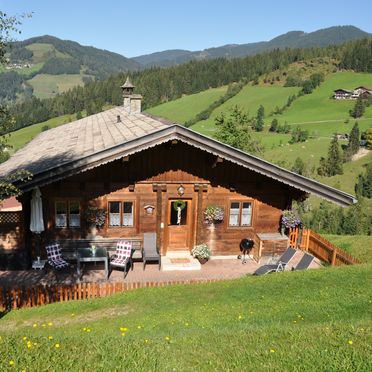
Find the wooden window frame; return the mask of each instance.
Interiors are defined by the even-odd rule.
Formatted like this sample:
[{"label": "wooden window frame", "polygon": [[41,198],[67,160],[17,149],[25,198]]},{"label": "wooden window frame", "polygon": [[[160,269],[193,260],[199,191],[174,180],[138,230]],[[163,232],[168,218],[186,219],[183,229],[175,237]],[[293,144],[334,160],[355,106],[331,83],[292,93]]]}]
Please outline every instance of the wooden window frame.
[{"label": "wooden window frame", "polygon": [[[107,228],[111,229],[124,228],[128,229],[129,228],[135,228],[136,226],[136,201],[132,199],[128,199],[122,200],[115,199],[111,200],[107,200]],[[110,203],[119,203],[119,208],[120,224],[117,226],[111,226],[110,223]],[[132,203],[133,224],[131,225],[123,225],[123,213],[124,203]]]},{"label": "wooden window frame", "polygon": [[[228,212],[227,221],[227,228],[230,229],[243,229],[248,228],[248,229],[253,227],[254,207],[254,201],[251,199],[230,199],[228,203],[228,209],[227,207]],[[241,225],[242,215],[243,203],[250,203],[251,205],[251,218],[250,225]],[[230,218],[231,204],[234,203],[239,203],[238,224],[237,226],[230,225]]]},{"label": "wooden window frame", "polygon": [[[54,203],[54,227],[57,229],[80,229],[81,227],[81,204],[80,200],[68,199],[56,199]],[[72,203],[78,203],[79,207],[79,226],[70,226],[70,204]],[[57,203],[63,203],[65,204],[66,216],[66,226],[57,226],[56,220],[57,221],[56,215],[57,217]]]}]

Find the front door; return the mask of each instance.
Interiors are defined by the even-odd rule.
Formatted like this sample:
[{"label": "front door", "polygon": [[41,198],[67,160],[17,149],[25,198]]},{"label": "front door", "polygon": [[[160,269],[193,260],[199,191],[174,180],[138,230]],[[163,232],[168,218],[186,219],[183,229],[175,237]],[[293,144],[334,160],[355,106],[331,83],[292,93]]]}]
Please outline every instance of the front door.
[{"label": "front door", "polygon": [[192,207],[192,203],[191,199],[171,199],[168,201],[167,222],[167,252],[173,252],[190,250],[191,233]]}]

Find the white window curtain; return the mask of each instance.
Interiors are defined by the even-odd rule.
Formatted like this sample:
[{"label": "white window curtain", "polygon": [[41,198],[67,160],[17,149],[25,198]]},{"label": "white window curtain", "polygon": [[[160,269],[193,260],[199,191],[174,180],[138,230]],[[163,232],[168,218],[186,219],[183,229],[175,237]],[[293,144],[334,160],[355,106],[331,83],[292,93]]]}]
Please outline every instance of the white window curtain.
[{"label": "white window curtain", "polygon": [[231,226],[238,226],[239,224],[239,210],[240,208],[239,203],[233,202],[235,203],[231,203],[230,207],[229,224]]},{"label": "white window curtain", "polygon": [[250,226],[251,224],[252,212],[252,208],[251,203],[248,203],[244,202],[242,207],[241,224],[243,226]]},{"label": "white window curtain", "polygon": [[133,203],[131,202],[124,202],[123,205],[123,226],[133,226],[134,219],[133,208]]}]

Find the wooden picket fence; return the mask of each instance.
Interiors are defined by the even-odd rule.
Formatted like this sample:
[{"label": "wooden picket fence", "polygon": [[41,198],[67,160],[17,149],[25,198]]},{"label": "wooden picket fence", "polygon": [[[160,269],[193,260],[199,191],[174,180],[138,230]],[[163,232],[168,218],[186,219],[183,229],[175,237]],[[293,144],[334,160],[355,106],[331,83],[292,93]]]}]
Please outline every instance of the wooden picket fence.
[{"label": "wooden picket fence", "polygon": [[329,263],[333,266],[337,266],[345,264],[349,265],[361,263],[360,261],[346,252],[336,246],[323,237],[309,229],[301,229],[296,228],[290,229],[289,236],[289,246],[293,248],[298,248],[309,252],[321,260]]},{"label": "wooden picket fence", "polygon": [[167,281],[157,282],[121,282],[111,283],[107,282],[99,283],[82,283],[67,285],[40,286],[28,288],[24,287],[20,288],[0,288],[0,311],[8,311],[28,307],[32,307],[54,303],[75,300],[80,300],[106,297],[116,293],[120,293],[140,288],[151,287],[162,287],[170,285],[183,284],[192,284],[216,282],[220,279],[194,279],[190,280]]}]

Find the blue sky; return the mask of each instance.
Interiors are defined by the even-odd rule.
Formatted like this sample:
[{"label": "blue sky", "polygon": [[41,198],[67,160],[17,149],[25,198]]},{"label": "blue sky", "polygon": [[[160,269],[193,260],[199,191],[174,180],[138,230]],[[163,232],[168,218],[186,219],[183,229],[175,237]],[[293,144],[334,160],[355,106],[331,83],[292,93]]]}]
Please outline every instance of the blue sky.
[{"label": "blue sky", "polygon": [[16,38],[21,39],[48,34],[64,39],[74,40],[84,45],[90,45],[122,54],[128,57],[169,49],[180,49],[197,50],[234,43],[246,43],[267,40],[291,30],[302,30],[307,32],[336,25],[353,25],[372,33],[372,0],[359,0],[355,2],[351,0],[313,0],[307,1],[297,0],[263,0],[259,1],[239,0],[191,0],[181,1],[159,0],[155,1],[147,0],[74,0],[53,1],[43,0],[0,0],[0,10],[12,15],[27,12],[33,12],[33,18],[24,20],[21,28],[22,34]]}]

